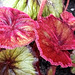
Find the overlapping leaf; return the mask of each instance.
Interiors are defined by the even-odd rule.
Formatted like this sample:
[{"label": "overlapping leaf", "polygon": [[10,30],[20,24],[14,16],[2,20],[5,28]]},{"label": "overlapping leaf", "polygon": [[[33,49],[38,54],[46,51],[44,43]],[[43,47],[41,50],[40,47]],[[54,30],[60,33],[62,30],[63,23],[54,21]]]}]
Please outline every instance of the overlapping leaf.
[{"label": "overlapping leaf", "polygon": [[35,37],[34,34],[33,27],[34,29],[34,24],[35,24],[33,20],[26,14],[20,11],[13,8],[1,7],[0,10],[0,47],[3,48],[12,48],[20,46],[26,45],[33,41]]},{"label": "overlapping leaf", "polygon": [[[44,10],[46,11],[43,11],[43,16],[45,16],[45,17],[50,15],[51,14],[52,14],[57,17],[60,17],[60,13],[62,13],[63,9],[63,0],[47,0],[47,5],[46,3]],[[48,15],[46,15],[47,12]],[[49,12],[48,13],[48,11],[49,11]]]},{"label": "overlapping leaf", "polygon": [[40,6],[39,5],[38,0],[11,0],[7,1],[9,0],[3,0],[5,1],[1,1],[3,2],[3,6],[15,8],[24,12],[28,14],[32,19],[36,19],[38,11]]},{"label": "overlapping leaf", "polygon": [[75,30],[75,17],[72,15],[73,14],[67,11],[64,11],[61,15],[61,17],[63,20],[64,21],[73,29],[71,30]]},{"label": "overlapping leaf", "polygon": [[[3,2],[3,6],[15,8],[19,10],[23,11],[29,15],[32,19],[36,19],[39,9],[41,2],[41,0],[11,0],[7,1],[9,0],[4,0]],[[63,0],[47,0],[47,2],[44,9],[43,14],[44,18],[45,16],[49,16],[50,12],[51,13],[56,16],[59,17],[60,16],[60,12],[61,14],[63,10]]]},{"label": "overlapping leaf", "polygon": [[51,61],[49,62],[53,65],[61,65],[63,67],[67,67],[72,65],[71,58],[70,60],[69,52],[65,50],[74,49],[75,49],[75,41],[72,40],[74,40],[74,36],[72,31],[69,27],[68,25],[67,25],[63,22],[57,18],[56,18],[52,15],[48,16],[50,17],[43,18],[38,21],[37,22],[38,27],[36,31],[35,29],[36,39],[37,46],[40,51],[40,55],[45,59],[48,61]]},{"label": "overlapping leaf", "polygon": [[0,75],[36,75],[36,72],[37,74],[39,73],[35,71],[35,69],[33,63],[35,63],[36,60],[37,62],[36,58],[31,54],[33,53],[30,53],[30,49],[26,47],[17,47],[19,48],[15,48],[11,50],[11,49],[4,50],[0,52]]}]

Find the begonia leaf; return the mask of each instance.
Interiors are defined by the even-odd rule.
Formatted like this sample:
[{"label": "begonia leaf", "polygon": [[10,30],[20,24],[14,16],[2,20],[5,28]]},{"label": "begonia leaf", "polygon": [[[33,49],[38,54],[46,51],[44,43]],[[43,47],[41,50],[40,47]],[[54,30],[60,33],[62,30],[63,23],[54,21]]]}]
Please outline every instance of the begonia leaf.
[{"label": "begonia leaf", "polygon": [[72,15],[73,14],[67,11],[65,11],[61,13],[61,16],[64,21],[67,22],[69,19],[75,17]]},{"label": "begonia leaf", "polygon": [[0,10],[0,47],[3,48],[8,48],[8,49],[20,46],[26,45],[33,41],[35,39],[34,32],[34,26],[35,22],[26,14],[16,9],[7,7],[1,7]]},{"label": "begonia leaf", "polygon": [[3,2],[3,6],[15,8],[24,12],[28,14],[32,19],[36,19],[39,9],[40,5],[39,6],[38,0],[11,0],[7,1],[9,0],[4,0]]},{"label": "begonia leaf", "polygon": [[59,19],[54,17],[55,16],[51,15],[50,16],[45,18],[41,18],[41,19],[37,21],[38,28],[35,30],[36,38],[36,43],[38,48],[40,52],[40,54],[44,59],[48,61],[53,65],[61,65],[63,67],[67,67],[72,65],[72,64],[69,53],[67,50],[71,49],[75,49],[75,44],[73,32],[69,26],[65,23]]},{"label": "begonia leaf", "polygon": [[[46,16],[49,16],[50,14],[53,14],[54,16],[56,16],[56,17],[60,17],[60,13],[62,13],[63,10],[63,0],[47,0],[47,4],[46,4],[44,9],[45,11],[43,11],[43,16],[47,17]],[[48,15],[46,15],[46,12]],[[48,11],[50,11],[48,12]],[[51,12],[49,13],[49,12]]]},{"label": "begonia leaf", "polygon": [[[9,0],[4,0],[3,2],[3,6],[5,6],[15,8],[24,12],[28,14],[32,19],[36,19],[37,17],[37,16],[41,2],[41,0],[11,0],[7,1]],[[55,16],[59,17],[60,16],[60,12],[61,14],[63,10],[63,0],[47,0],[47,2],[44,9],[43,14],[44,18],[45,16],[49,16],[50,12],[51,13]]]},{"label": "begonia leaf", "polygon": [[37,63],[36,62],[38,58],[34,57],[32,54],[30,49],[26,47],[18,47],[11,50],[11,49],[4,50],[0,52],[0,75],[36,75],[36,72],[38,75],[38,73],[34,67],[33,63]]},{"label": "begonia leaf", "polygon": [[61,17],[63,20],[64,21],[73,29],[71,30],[75,30],[75,17],[72,15],[73,14],[67,11],[65,11],[61,13]]}]

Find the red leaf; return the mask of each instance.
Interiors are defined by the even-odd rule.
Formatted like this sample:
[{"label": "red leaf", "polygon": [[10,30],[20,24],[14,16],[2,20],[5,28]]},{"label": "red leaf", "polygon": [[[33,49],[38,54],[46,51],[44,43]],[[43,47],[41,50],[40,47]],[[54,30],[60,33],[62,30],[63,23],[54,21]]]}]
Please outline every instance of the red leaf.
[{"label": "red leaf", "polygon": [[71,60],[69,56],[69,52],[68,51],[64,51],[64,50],[71,49],[75,49],[75,42],[73,40],[74,38],[72,30],[69,28],[69,26],[57,18],[56,18],[52,15],[48,16],[50,17],[39,19],[41,20],[37,21],[37,23],[39,26],[37,30],[35,30],[36,38],[36,42],[37,46],[40,51],[40,55],[45,59],[48,61],[51,61],[49,62],[53,65],[61,65],[63,67],[67,67],[72,65],[72,64]]},{"label": "red leaf", "polygon": [[61,17],[63,20],[64,21],[73,29],[71,30],[75,30],[75,17],[72,15],[73,14],[67,11],[64,11],[61,15]]},{"label": "red leaf", "polygon": [[18,10],[13,8],[1,7],[0,8],[0,47],[3,48],[8,48],[8,49],[20,46],[26,45],[33,41],[35,38],[34,34],[34,30],[33,30],[35,22],[26,14]]}]

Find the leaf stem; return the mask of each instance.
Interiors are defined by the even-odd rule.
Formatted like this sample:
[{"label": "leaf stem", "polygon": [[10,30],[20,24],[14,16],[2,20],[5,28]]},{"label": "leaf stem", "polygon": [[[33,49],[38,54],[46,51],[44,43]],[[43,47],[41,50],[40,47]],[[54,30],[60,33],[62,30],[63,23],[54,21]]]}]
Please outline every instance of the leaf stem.
[{"label": "leaf stem", "polygon": [[70,0],[67,0],[66,6],[64,10],[65,12],[67,10],[69,3]]},{"label": "leaf stem", "polygon": [[43,11],[45,5],[47,0],[41,0],[40,8],[37,16],[37,20],[41,18]]}]

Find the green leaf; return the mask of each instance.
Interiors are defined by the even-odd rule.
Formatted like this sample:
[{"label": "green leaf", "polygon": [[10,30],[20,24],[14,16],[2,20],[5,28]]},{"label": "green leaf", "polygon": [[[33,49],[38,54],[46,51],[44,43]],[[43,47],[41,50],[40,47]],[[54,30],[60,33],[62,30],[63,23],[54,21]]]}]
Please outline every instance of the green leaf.
[{"label": "green leaf", "polygon": [[32,54],[32,52],[31,54],[29,48],[25,47],[18,47],[20,48],[16,48],[12,50],[8,49],[9,50],[4,50],[0,52],[0,74],[3,75],[36,75],[36,73],[35,69],[33,65],[33,63],[35,60],[35,59]]},{"label": "green leaf", "polygon": [[7,1],[9,0],[6,0],[2,1],[4,6],[15,8],[15,7],[17,4],[19,0],[11,0]]},{"label": "green leaf", "polygon": [[[6,6],[18,9],[25,12],[26,13],[33,19],[37,19],[37,16],[41,2],[41,0],[11,0],[7,1],[9,0],[4,0],[3,5]],[[60,13],[62,13],[63,9],[63,0],[47,0],[47,2],[44,9],[43,13],[43,17],[50,16],[48,15],[52,14],[57,17],[60,17]]]},{"label": "green leaf", "polygon": [[39,5],[37,0],[8,0],[10,1],[6,0],[4,1],[3,2],[3,6],[5,6],[15,8],[24,12],[28,14],[32,19],[36,19],[37,17],[37,16],[39,9]]},{"label": "green leaf", "polygon": [[60,13],[62,13],[63,9],[63,2],[62,4],[63,0],[48,0],[43,12],[43,16],[48,16],[50,13],[57,17],[60,17]]},{"label": "green leaf", "polygon": [[[71,55],[70,56],[73,64],[75,64],[75,50],[73,50]],[[75,74],[75,67],[72,66],[71,71],[71,72]]]},{"label": "green leaf", "polygon": [[72,73],[75,74],[75,68],[74,66],[71,70]]},{"label": "green leaf", "polygon": [[75,50],[73,50],[71,55],[70,56],[73,63],[75,63]]},{"label": "green leaf", "polygon": [[19,10],[23,11],[26,6],[26,0],[19,0],[17,4],[14,8],[18,9]]},{"label": "green leaf", "polygon": [[29,15],[32,19],[36,19],[38,11],[39,11],[39,5],[37,1],[38,0],[28,0],[27,5],[23,11]]}]

